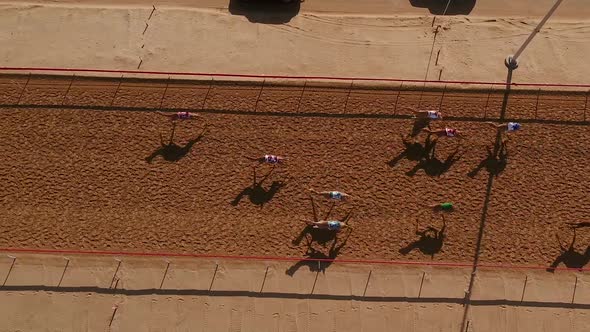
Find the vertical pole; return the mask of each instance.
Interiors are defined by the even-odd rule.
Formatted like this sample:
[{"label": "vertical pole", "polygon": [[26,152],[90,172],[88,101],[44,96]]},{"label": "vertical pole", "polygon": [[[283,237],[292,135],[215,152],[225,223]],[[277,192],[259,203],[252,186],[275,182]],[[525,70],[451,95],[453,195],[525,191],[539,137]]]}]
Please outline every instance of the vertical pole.
[{"label": "vertical pole", "polygon": [[563,0],[557,0],[554,4],[549,11],[534,29],[529,36],[513,56],[507,57],[505,61],[506,66],[511,69],[515,69],[519,66],[517,60],[524,50],[532,40],[536,34],[540,32],[540,30],[550,17],[556,10]]},{"label": "vertical pole", "polygon": [[14,264],[15,266],[16,257],[8,255],[6,256],[11,259],[12,259],[12,262],[8,272],[2,285],[3,288],[5,286],[10,275],[12,270],[13,270]]},{"label": "vertical pole", "polygon": [[521,302],[523,302],[525,294],[528,278],[528,275],[526,275],[525,280],[523,287],[522,295],[521,298]]},{"label": "vertical pole", "polygon": [[110,104],[111,108],[113,105],[119,90],[122,83],[122,81],[123,75],[121,75],[118,85],[112,100]]},{"label": "vertical pole", "polygon": [[314,292],[318,277],[321,270],[321,261],[317,261],[318,265],[318,272],[317,270],[315,278],[310,294],[311,296]]},{"label": "vertical pole", "polygon": [[[503,121],[505,118],[506,113],[509,101],[509,98],[511,90],[512,82],[511,83],[513,72],[513,70],[509,69],[507,74],[507,78],[505,86],[505,90],[504,92],[499,121]],[[496,141],[500,140],[499,139],[499,132],[498,133]]]},{"label": "vertical pole", "polygon": [[370,279],[372,274],[372,270],[371,269],[367,279],[363,294],[363,297],[367,296],[366,295],[366,294],[368,287]]},{"label": "vertical pole", "polygon": [[202,104],[201,110],[203,110],[205,108],[206,102],[212,87],[213,79],[214,78],[212,78],[208,89],[205,97]]},{"label": "vertical pole", "polygon": [[347,112],[347,106],[351,92],[354,80],[351,80],[351,84],[350,84],[347,96],[345,101],[344,114],[348,113]]},{"label": "vertical pole", "polygon": [[590,93],[590,89],[586,94],[584,106],[584,115],[583,120],[586,121],[586,112],[588,104],[588,97]]},{"label": "vertical pole", "polygon": [[115,258],[115,259],[118,263],[115,271],[113,275],[113,277],[110,284],[109,288],[112,288],[113,284],[115,281],[115,279],[121,265],[122,260]]},{"label": "vertical pole", "polygon": [[420,109],[421,108],[421,104],[425,88],[425,84],[427,83],[424,83],[422,88],[420,92],[420,96],[418,104],[417,109]]},{"label": "vertical pole", "polygon": [[57,287],[60,287],[61,284],[65,275],[67,269],[69,265],[70,259],[66,257],[63,258],[66,260],[66,264],[63,271],[60,279],[58,283]]},{"label": "vertical pole", "polygon": [[441,98],[439,104],[439,108],[438,106],[439,111],[442,111],[443,100],[444,100],[445,95],[447,87],[447,84],[445,84]]},{"label": "vertical pole", "polygon": [[557,0],[553,6],[533,31],[522,46],[520,47],[512,58],[515,63],[518,59],[518,58],[522,53],[526,47],[532,40],[535,35],[540,32],[540,30],[550,17],[555,11],[561,3],[564,0]]},{"label": "vertical pole", "polygon": [[29,83],[31,77],[31,73],[28,74],[27,80],[21,92],[17,101],[17,105],[20,105],[21,100]]},{"label": "vertical pole", "polygon": [[216,264],[215,270],[211,281],[210,286],[208,291],[211,292],[213,286],[217,271],[218,271],[218,264]]},{"label": "vertical pole", "polygon": [[421,297],[421,293],[423,285],[423,284],[425,277],[425,272],[423,272],[420,285],[418,297],[419,298]]},{"label": "vertical pole", "polygon": [[575,279],[575,283],[574,287],[573,292],[571,303],[573,304],[575,299],[576,292],[578,280],[578,276],[576,274]]},{"label": "vertical pole", "polygon": [[61,105],[64,105],[65,103],[66,98],[70,90],[72,85],[75,78],[75,74],[73,74],[72,78],[64,95],[62,101]]},{"label": "vertical pole", "polygon": [[167,259],[166,261],[167,265],[166,266],[165,272],[164,272],[163,276],[159,289],[162,289],[163,285],[164,282],[167,275],[169,269],[170,263]]},{"label": "vertical pole", "polygon": [[306,81],[305,79],[304,84],[299,100],[296,113],[299,113],[300,108],[302,100],[302,98],[305,92],[307,80]]},{"label": "vertical pole", "polygon": [[170,81],[170,76],[168,76],[168,80],[167,80],[164,92],[161,98],[161,101],[159,106],[159,110],[162,110],[163,103],[165,99],[169,85]]},{"label": "vertical pole", "polygon": [[264,292],[263,291],[263,290],[267,276],[269,268],[267,265],[263,280],[259,294],[260,293]]},{"label": "vertical pole", "polygon": [[535,120],[536,120],[538,116],[537,117],[538,111],[539,101],[541,92],[541,88],[539,88],[538,91],[536,100],[535,113]]},{"label": "vertical pole", "polygon": [[117,289],[119,281],[120,281],[120,278],[117,278],[113,287],[113,289]]},{"label": "vertical pole", "polygon": [[264,79],[262,84],[258,95],[257,98],[255,105],[254,113],[255,112],[257,111],[257,106],[259,102],[263,89],[265,85],[265,79]]},{"label": "vertical pole", "polygon": [[118,309],[118,305],[115,305],[112,307],[113,311],[109,324],[109,328],[110,328],[113,322],[115,316]]}]

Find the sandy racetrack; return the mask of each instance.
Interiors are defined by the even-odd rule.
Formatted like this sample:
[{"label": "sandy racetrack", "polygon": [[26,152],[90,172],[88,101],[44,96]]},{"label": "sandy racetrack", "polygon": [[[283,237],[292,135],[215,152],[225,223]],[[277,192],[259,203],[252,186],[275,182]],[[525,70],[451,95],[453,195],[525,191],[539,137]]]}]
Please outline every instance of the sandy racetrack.
[{"label": "sandy racetrack", "polygon": [[[304,256],[306,249],[305,241],[293,243],[313,214],[307,188],[341,190],[356,196],[352,202],[335,206],[333,217],[342,217],[354,206],[353,230],[337,257],[473,262],[481,220],[486,221],[481,256],[486,262],[549,264],[559,255],[556,233],[565,245],[573,236],[566,223],[590,219],[590,208],[583,204],[589,194],[590,180],[586,158],[589,152],[585,94],[517,93],[510,96],[505,118],[522,120],[525,129],[508,144],[508,164],[496,178],[484,167],[476,171],[495,135],[482,121],[497,119],[501,114],[502,93],[437,91],[355,90],[349,94],[347,89],[266,86],[261,92],[260,85],[209,85],[139,81],[102,80],[58,78],[33,78],[25,87],[26,77],[5,77],[1,79],[1,176],[4,180],[1,191],[0,247],[69,248],[144,251],[165,251],[243,255]],[[413,126],[404,107],[419,105],[423,107],[441,106],[448,119],[443,123],[463,129],[469,137],[460,144],[453,140],[441,140],[436,146],[436,156],[442,163],[456,151],[457,158],[443,174],[437,165],[418,170],[418,162],[399,155],[405,150],[400,137],[410,132]],[[423,206],[424,202],[455,201],[459,210],[448,216],[443,249],[431,256],[417,249],[404,256],[398,251],[418,238],[415,226],[442,228],[442,219]],[[209,127],[202,138],[203,124],[196,122],[178,124],[174,140],[178,146],[162,150],[160,134],[167,138],[172,127],[166,119],[152,112],[161,107],[165,110],[187,109],[202,110]],[[267,153],[289,156],[288,164],[275,170],[251,196],[252,168],[245,156],[258,156]],[[590,229],[578,230],[577,249],[583,252],[590,240]],[[329,256],[329,244],[313,246]],[[258,177],[266,175],[270,169],[264,166],[258,168]],[[325,212],[330,205],[319,199],[315,200]],[[272,198],[266,191],[274,184],[278,189]],[[426,136],[420,135],[417,142],[423,143]]]}]

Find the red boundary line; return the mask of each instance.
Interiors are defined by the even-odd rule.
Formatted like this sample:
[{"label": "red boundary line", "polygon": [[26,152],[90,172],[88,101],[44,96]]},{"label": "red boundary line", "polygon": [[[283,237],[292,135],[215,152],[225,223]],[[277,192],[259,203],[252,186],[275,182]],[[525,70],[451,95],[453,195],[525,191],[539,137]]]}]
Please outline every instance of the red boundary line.
[{"label": "red boundary line", "polygon": [[[473,264],[465,263],[441,262],[421,262],[386,260],[341,259],[323,259],[273,256],[244,256],[178,253],[146,252],[105,251],[93,250],[42,249],[14,248],[0,248],[0,252],[11,253],[55,254],[103,255],[108,256],[128,256],[151,257],[163,257],[213,259],[222,259],[244,261],[302,261],[333,262],[359,264],[384,265],[428,266],[443,267],[473,267]],[[546,270],[547,266],[508,265],[506,264],[478,264],[477,268],[504,269]],[[579,271],[590,271],[590,267],[580,269],[576,268],[558,267],[554,270]]]},{"label": "red boundary line", "polygon": [[590,88],[590,84],[571,84],[549,83],[517,83],[495,82],[473,81],[449,81],[445,80],[439,81],[411,79],[383,78],[351,77],[310,76],[267,75],[243,74],[213,73],[187,72],[144,71],[134,70],[91,69],[87,68],[61,68],[39,67],[0,67],[0,71],[13,71],[38,72],[42,71],[49,72],[72,72],[95,73],[126,74],[141,74],[158,75],[189,76],[241,78],[276,79],[293,79],[316,80],[360,81],[402,82],[421,83],[444,84],[462,84],[485,85],[500,85],[525,86],[548,87],[567,87]]}]

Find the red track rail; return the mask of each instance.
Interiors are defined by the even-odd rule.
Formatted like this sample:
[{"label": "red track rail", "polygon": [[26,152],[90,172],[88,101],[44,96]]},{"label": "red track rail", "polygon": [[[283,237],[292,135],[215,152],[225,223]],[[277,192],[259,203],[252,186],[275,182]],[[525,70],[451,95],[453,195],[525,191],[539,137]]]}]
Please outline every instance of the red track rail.
[{"label": "red track rail", "polygon": [[[411,266],[455,267],[462,268],[473,267],[473,264],[465,263],[443,262],[405,261],[383,260],[343,259],[322,259],[291,257],[269,256],[244,256],[222,255],[182,253],[145,252],[105,251],[46,249],[7,248],[0,248],[0,252],[11,253],[52,254],[61,254],[88,255],[94,256],[103,255],[107,256],[150,257],[165,257],[186,258],[209,259],[220,259],[244,261],[302,261],[333,262],[353,264],[386,265]],[[545,270],[548,266],[518,265],[496,264],[478,264],[477,268],[484,268],[508,270]],[[580,271],[590,271],[590,268],[573,268],[559,267],[555,270]]]},{"label": "red track rail", "polygon": [[[139,74],[152,75],[175,76],[211,77],[234,78],[273,79],[315,80],[359,81],[374,82],[396,82],[442,84],[461,84],[484,85],[509,85],[505,82],[466,81],[448,81],[444,80],[440,81],[428,80],[385,78],[351,77],[310,76],[267,75],[245,74],[213,73],[189,72],[144,71],[134,70],[91,69],[87,68],[61,68],[39,67],[0,67],[0,72],[8,72],[10,71],[31,73],[34,72],[79,73],[102,74]],[[508,84],[514,86],[547,87],[590,88],[590,84],[571,84],[549,83],[513,83]]]}]

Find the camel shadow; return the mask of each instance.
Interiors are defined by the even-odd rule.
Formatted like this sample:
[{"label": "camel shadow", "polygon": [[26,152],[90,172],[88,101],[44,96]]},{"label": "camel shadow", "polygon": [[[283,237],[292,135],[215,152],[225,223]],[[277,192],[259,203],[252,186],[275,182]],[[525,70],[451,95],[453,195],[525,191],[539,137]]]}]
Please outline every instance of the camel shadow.
[{"label": "camel shadow", "polygon": [[468,173],[468,176],[472,178],[475,177],[484,167],[488,172],[496,177],[505,170],[508,162],[508,154],[507,145],[504,143],[500,143],[498,149],[495,145],[493,152],[490,146],[486,147],[487,155],[473,170]]},{"label": "camel shadow", "polygon": [[418,224],[416,227],[416,234],[420,237],[399,250],[402,255],[407,255],[413,250],[417,249],[425,255],[430,255],[432,259],[435,254],[439,253],[442,249],[445,237],[446,224],[443,217],[443,227],[439,230],[429,225],[425,230],[421,231],[418,230]]},{"label": "camel shadow", "polygon": [[[352,231],[351,228],[344,239],[341,243],[337,245],[337,241],[335,240],[329,250],[327,256],[326,254],[311,247],[310,244],[306,253],[307,257],[297,262],[286,270],[286,275],[293,276],[301,267],[307,266],[311,272],[321,272],[325,273],[325,269],[326,269],[330,266],[340,253],[341,249],[345,246]],[[326,260],[324,261],[317,261],[319,260]]]},{"label": "camel shadow", "polygon": [[301,0],[293,0],[287,3],[284,3],[280,0],[230,0],[228,8],[230,14],[244,16],[252,23],[271,24],[282,24],[290,22],[292,18],[299,14]]},{"label": "camel shadow", "polygon": [[574,247],[576,236],[576,230],[574,227],[574,236],[568,248],[564,247],[557,234],[556,235],[557,240],[561,251],[561,254],[555,259],[547,270],[549,272],[554,272],[559,264],[563,263],[567,268],[579,269],[583,269],[590,261],[590,246],[587,247],[584,253],[580,253],[576,251]]},{"label": "camel shadow", "polygon": [[254,166],[253,171],[253,181],[252,185],[245,188],[241,191],[231,203],[232,206],[237,206],[244,197],[244,196],[248,196],[251,203],[258,205],[262,208],[264,204],[269,203],[275,195],[286,183],[282,181],[273,181],[268,189],[265,189],[263,186],[264,181],[270,176],[273,171],[273,169],[266,174],[260,181],[257,180],[256,169]]},{"label": "camel shadow", "polygon": [[162,156],[163,159],[169,162],[177,162],[188,154],[191,150],[194,145],[203,139],[206,133],[206,128],[197,137],[193,139],[188,141],[184,146],[180,146],[173,142],[174,132],[174,127],[168,143],[164,143],[161,133],[160,136],[160,140],[161,146],[156,150],[149,156],[145,158],[147,163],[152,163],[154,159],[158,156]]},{"label": "camel shadow", "polygon": [[[314,242],[324,247],[330,242],[333,241],[333,245],[338,241],[338,233],[339,232],[327,229],[315,228],[311,225],[307,225],[292,242],[293,245],[299,245],[305,238],[307,243],[307,252],[311,249]],[[314,218],[314,221],[319,221],[318,210],[312,196],[310,196]],[[332,204],[323,219],[327,220],[332,212],[335,205]],[[353,211],[351,210],[343,218],[339,219],[348,221]],[[349,228],[346,237],[347,239],[353,228]]]},{"label": "camel shadow", "polygon": [[415,137],[421,133],[423,128],[430,127],[430,119],[428,118],[416,118],[413,125],[411,134],[410,135],[411,137]]},{"label": "camel shadow", "polygon": [[293,245],[300,245],[304,238],[306,239],[308,251],[314,242],[319,244],[325,247],[328,243],[332,241],[337,242],[337,232],[331,231],[332,230],[314,228],[310,225],[307,225],[300,233],[292,242]]},{"label": "camel shadow", "polygon": [[435,147],[437,141],[433,141],[428,137],[424,145],[414,140],[410,140],[402,135],[401,139],[404,146],[404,150],[398,155],[386,163],[391,167],[395,167],[401,160],[406,159],[413,161],[419,161],[423,159],[430,154],[430,153]]},{"label": "camel shadow", "polygon": [[410,170],[405,174],[409,176],[414,176],[418,170],[423,169],[426,174],[432,177],[438,177],[442,175],[447,172],[451,168],[453,164],[457,162],[463,156],[459,152],[459,147],[452,153],[443,161],[439,160],[435,155],[435,150],[433,146],[430,154],[424,158]]}]

